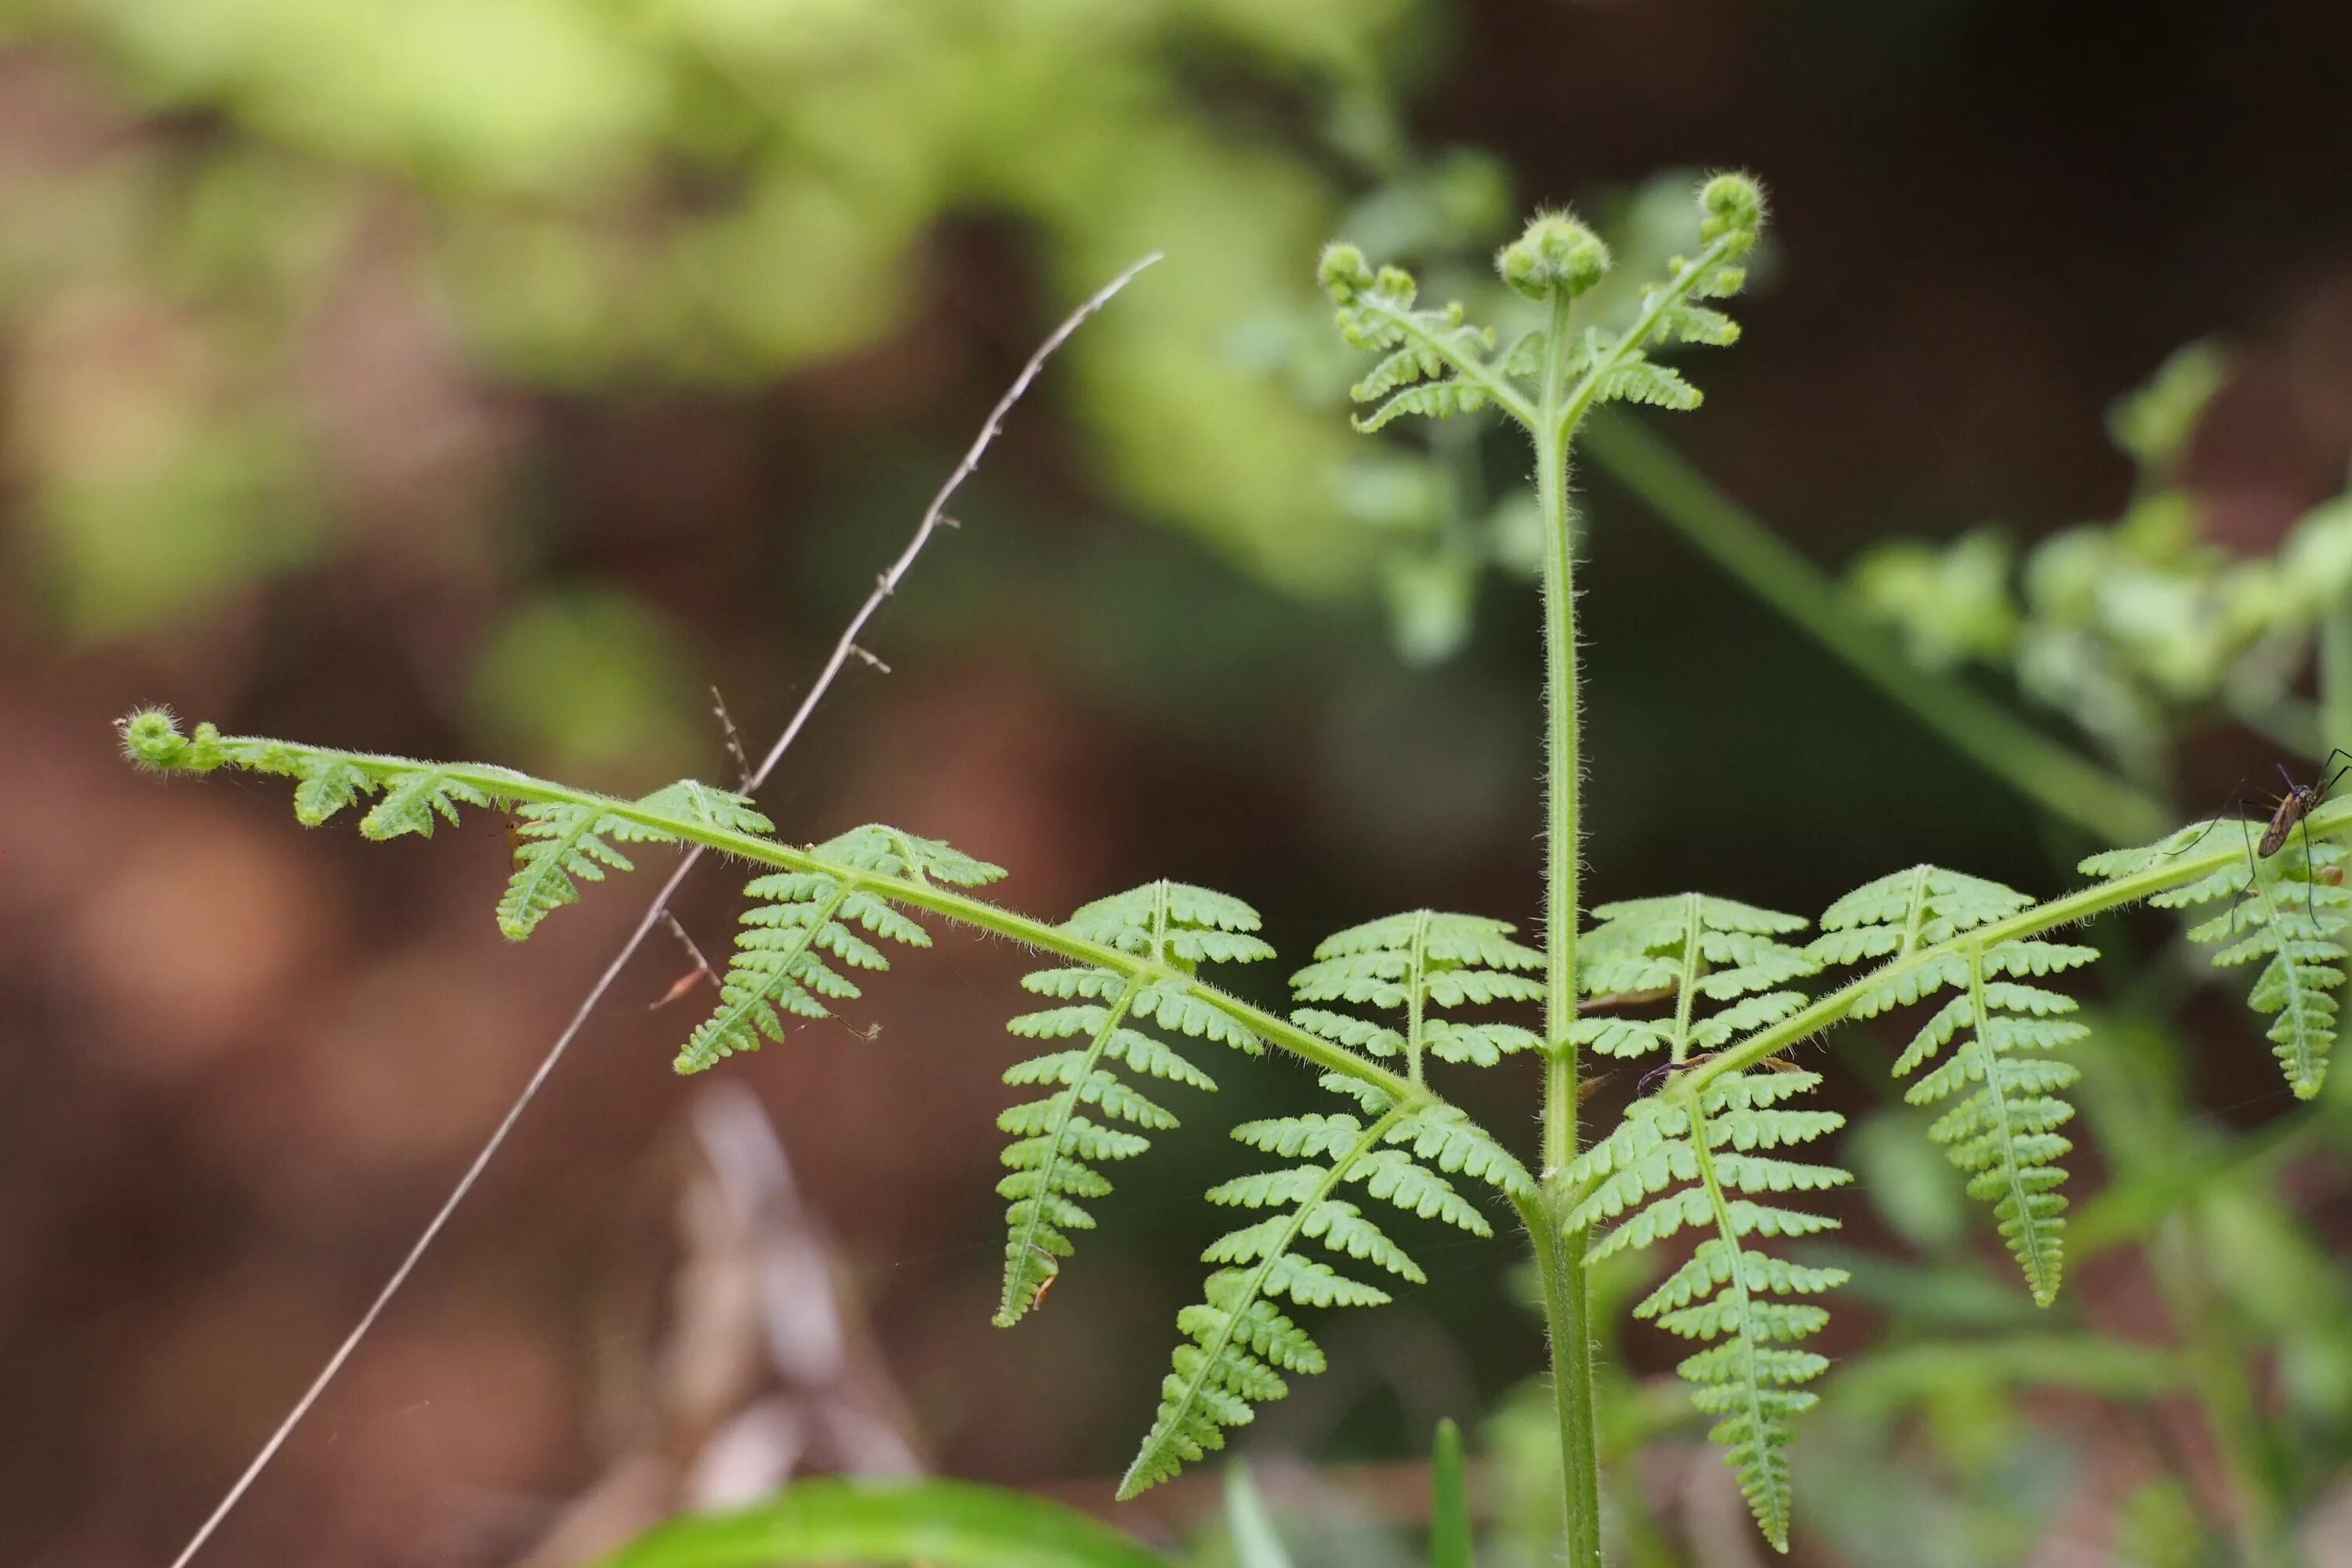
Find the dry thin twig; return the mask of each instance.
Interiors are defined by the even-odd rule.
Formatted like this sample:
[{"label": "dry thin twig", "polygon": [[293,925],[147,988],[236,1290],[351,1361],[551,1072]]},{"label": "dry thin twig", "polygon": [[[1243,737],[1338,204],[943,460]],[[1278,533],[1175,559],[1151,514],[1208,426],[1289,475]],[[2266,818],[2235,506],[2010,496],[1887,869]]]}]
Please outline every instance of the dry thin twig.
[{"label": "dry thin twig", "polygon": [[693,966],[682,975],[658,998],[648,1005],[647,1011],[657,1011],[682,998],[707,980],[715,989],[722,985],[721,978],[674,913],[665,909],[662,918],[691,960]]},{"label": "dry thin twig", "polygon": [[[671,899],[704,855],[696,845],[683,855],[619,950],[597,979],[492,1133],[356,1326],[177,1557],[171,1568],[185,1568],[257,1479],[356,1349],[477,1182],[616,979],[651,931],[667,918]],[[767,780],[856,647],[856,639],[904,577],[939,527],[954,524],[942,514],[948,500],[974,470],[1008,415],[1052,356],[1076,330],[1161,255],[1154,251],[1128,268],[1081,304],[1041,344],[992,409],[969,449],[931,501],[906,548],[877,580],[876,587],[851,619],[813,685],[756,770],[744,781],[743,793],[753,793]]]}]

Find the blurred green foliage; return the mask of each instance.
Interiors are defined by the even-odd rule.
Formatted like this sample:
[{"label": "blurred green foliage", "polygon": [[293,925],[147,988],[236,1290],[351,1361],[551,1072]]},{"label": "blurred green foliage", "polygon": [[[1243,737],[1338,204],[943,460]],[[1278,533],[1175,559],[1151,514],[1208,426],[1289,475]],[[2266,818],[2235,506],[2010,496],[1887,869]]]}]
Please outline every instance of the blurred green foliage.
[{"label": "blurred green foliage", "polygon": [[2140,470],[2137,497],[2117,520],[2062,529],[2037,541],[2021,562],[2004,532],[1988,525],[1944,545],[1903,538],[1873,547],[1853,565],[1849,586],[1864,611],[1898,632],[1913,661],[1938,672],[1976,666],[2007,670],[2026,700],[2069,718],[2132,776],[2157,784],[2168,781],[2174,747],[2191,730],[2216,718],[2239,720],[2292,752],[2315,758],[2343,735],[2323,738],[2324,718],[2300,690],[2324,624],[2352,594],[2352,497],[2337,498],[2304,516],[2273,555],[2243,556],[2210,542],[2202,501],[2178,479],[2203,414],[2229,380],[2229,358],[2216,344],[2199,342],[2175,353],[2145,385],[2110,411],[2109,434]]},{"label": "blurred green foliage", "polygon": [[[1235,374],[1235,333],[1310,298],[1305,269],[1338,207],[1338,170],[1388,145],[1394,78],[1431,58],[1437,23],[1410,0],[26,0],[0,26],[40,68],[38,106],[58,121],[57,155],[0,164],[0,331],[7,339],[8,455],[25,494],[8,574],[17,597],[58,636],[86,644],[215,613],[268,578],[333,560],[373,525],[353,509],[347,424],[320,382],[377,374],[320,337],[355,294],[398,302],[474,395],[527,411],[550,398],[626,401],[667,389],[751,390],[905,336],[952,336],[934,301],[973,292],[939,271],[934,226],[976,215],[1006,221],[1030,247],[1043,303],[984,299],[1013,342],[1149,248],[1172,259],[1074,343],[1055,392],[1087,426],[1086,453],[1129,507],[1191,531],[1275,584],[1315,595],[1349,591],[1368,574],[1332,480],[1357,444],[1275,377]],[[520,610],[475,650],[478,717],[509,717],[518,661],[565,658],[564,619]],[[1508,202],[1491,163],[1381,199],[1389,230],[1492,224]],[[536,573],[536,553],[460,537],[406,541],[454,573],[492,559],[509,580]],[[469,530],[504,536],[530,459],[529,420]],[[618,752],[639,703],[551,741],[564,758]],[[671,684],[658,659],[624,682]],[[537,628],[558,638],[534,652],[515,641]],[[627,747],[667,741],[640,727]]]}]

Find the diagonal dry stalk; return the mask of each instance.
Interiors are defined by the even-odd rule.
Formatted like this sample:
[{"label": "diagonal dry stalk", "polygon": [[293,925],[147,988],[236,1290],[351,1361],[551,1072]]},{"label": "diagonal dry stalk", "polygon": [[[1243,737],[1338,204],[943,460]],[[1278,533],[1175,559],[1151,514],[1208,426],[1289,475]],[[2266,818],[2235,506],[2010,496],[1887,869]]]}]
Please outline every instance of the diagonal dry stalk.
[{"label": "diagonal dry stalk", "polygon": [[[257,1479],[357,1348],[473,1187],[632,957],[652,931],[669,918],[669,900],[705,855],[700,846],[687,850],[539,1064],[495,1130],[362,1318],[171,1565],[185,1568]],[[1161,258],[1157,251],[1139,260],[1083,302],[1041,343],[992,409],[964,456],[936,493],[909,541],[847,624],[814,683],[770,749],[742,784],[742,794],[755,793],[772,774],[850,658],[869,656],[856,644],[857,637],[900,583],[946,518],[943,510],[1001,431],[1003,422],[1053,355],[1084,321],[1128,285],[1141,271]]]}]

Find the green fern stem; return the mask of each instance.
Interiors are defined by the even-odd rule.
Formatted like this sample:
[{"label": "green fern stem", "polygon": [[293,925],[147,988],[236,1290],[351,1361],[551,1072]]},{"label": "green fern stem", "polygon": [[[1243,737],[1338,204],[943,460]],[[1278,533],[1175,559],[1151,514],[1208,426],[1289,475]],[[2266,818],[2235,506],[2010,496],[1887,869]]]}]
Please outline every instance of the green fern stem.
[{"label": "green fern stem", "polygon": [[1570,388],[1565,383],[1572,297],[1565,288],[1552,293],[1547,356],[1533,425],[1538,507],[1543,531],[1543,600],[1547,684],[1546,1062],[1543,1116],[1546,1209],[1532,1237],[1543,1286],[1563,1461],[1568,1560],[1576,1568],[1597,1568],[1601,1556],[1598,1440],[1583,1231],[1570,1231],[1567,1218],[1580,1195],[1563,1175],[1579,1147],[1580,1062],[1570,1031],[1577,1018],[1576,937],[1580,920],[1580,690],[1574,611],[1574,565],[1568,497],[1569,456],[1580,423],[1606,379],[1651,340],[1658,322],[1739,241],[1728,235],[1715,241],[1667,287],[1655,292],[1639,321]]},{"label": "green fern stem", "polygon": [[1542,1284],[1562,1454],[1568,1562],[1577,1568],[1597,1568],[1601,1561],[1598,1434],[1591,1348],[1593,1342],[1584,1256],[1588,1237],[1565,1223],[1580,1196],[1564,1176],[1579,1148],[1579,1055],[1570,1033],[1577,1018],[1576,939],[1580,921],[1579,681],[1574,609],[1574,567],[1567,489],[1571,422],[1564,414],[1563,390],[1571,298],[1561,289],[1552,298],[1549,340],[1534,436],[1539,510],[1544,534],[1542,594],[1547,667],[1546,973],[1543,1204],[1529,1226]]},{"label": "green fern stem", "polygon": [[1423,1083],[1423,1047],[1426,960],[1426,935],[1431,911],[1425,909],[1415,914],[1414,932],[1410,946],[1410,965],[1406,978],[1408,1026],[1405,1036],[1410,1080],[1417,1086]]},{"label": "green fern stem", "polygon": [[[2227,834],[2213,833],[2207,843],[2162,859],[2139,871],[2093,884],[1935,944],[1910,946],[1860,978],[1822,996],[1787,1018],[1749,1034],[1689,1069],[1687,1079],[1694,1090],[1781,1053],[1844,1019],[1858,1000],[1903,973],[1975,948],[1989,952],[2007,941],[2029,939],[2130,905],[2246,862],[2243,841],[2224,843]],[[2352,797],[2326,804],[2307,817],[2305,825],[2315,841],[2352,832]]]},{"label": "green fern stem", "polygon": [[1699,894],[1686,895],[1688,911],[1680,972],[1686,978],[1677,986],[1676,1009],[1669,1055],[1673,1065],[1679,1068],[1685,1063],[1689,1048],[1694,1004],[1699,990],[1696,982],[1703,972],[1705,961],[1701,949],[1704,928],[1701,916]]},{"label": "green fern stem", "polygon": [[[835,880],[844,895],[862,891],[1140,983],[1167,984],[1218,1010],[1263,1041],[1318,1067],[1380,1088],[1404,1111],[1426,1110],[1443,1101],[1423,1086],[1277,1016],[1222,991],[1172,964],[1074,935],[1059,927],[919,879],[896,877],[833,862],[803,848],[627,800],[566,786],[489,763],[437,763],[256,737],[218,735],[207,724],[190,738],[177,733],[127,737],[134,762],[159,772],[207,773],[225,765],[284,775],[342,766],[376,786],[425,771],[503,805],[570,805],[774,869],[818,874]],[[1523,1182],[1534,1179],[1514,1161],[1511,1169]]]}]

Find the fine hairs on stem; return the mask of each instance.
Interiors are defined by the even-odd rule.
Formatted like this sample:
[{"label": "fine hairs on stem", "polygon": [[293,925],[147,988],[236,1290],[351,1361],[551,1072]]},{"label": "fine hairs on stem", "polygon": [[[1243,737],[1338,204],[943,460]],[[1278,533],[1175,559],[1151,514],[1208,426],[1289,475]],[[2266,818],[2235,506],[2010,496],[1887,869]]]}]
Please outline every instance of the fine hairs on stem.
[{"label": "fine hairs on stem", "polygon": [[[612,959],[602,971],[484,1144],[357,1323],[173,1562],[173,1568],[184,1568],[215,1532],[362,1342],[479,1178],[628,963],[656,927],[675,921],[668,910],[675,894],[706,853],[707,845],[690,844]],[[945,506],[974,470],[1008,416],[1052,356],[1082,323],[1161,257],[1156,251],[1139,260],[1080,304],[1041,343],[992,408],[971,446],[929,504],[910,539],[848,622],[815,679],[765,755],[740,781],[739,794],[755,793],[774,771],[851,657],[861,652],[856,639],[908,574],[945,518]],[[731,722],[726,723],[731,749],[741,756]]]}]

